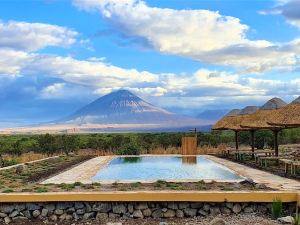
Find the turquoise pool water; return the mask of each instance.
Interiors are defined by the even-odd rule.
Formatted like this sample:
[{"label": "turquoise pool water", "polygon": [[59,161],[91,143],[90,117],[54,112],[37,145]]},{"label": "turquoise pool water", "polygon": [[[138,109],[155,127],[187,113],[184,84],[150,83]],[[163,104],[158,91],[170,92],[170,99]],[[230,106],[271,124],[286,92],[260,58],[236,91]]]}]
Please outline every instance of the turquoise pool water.
[{"label": "turquoise pool water", "polygon": [[100,170],[92,179],[94,181],[130,180],[170,180],[191,179],[200,180],[204,179],[219,180],[230,180],[243,179],[228,168],[209,160],[202,156],[194,157],[159,156],[144,156],[142,157],[119,157],[115,158],[105,167]]}]

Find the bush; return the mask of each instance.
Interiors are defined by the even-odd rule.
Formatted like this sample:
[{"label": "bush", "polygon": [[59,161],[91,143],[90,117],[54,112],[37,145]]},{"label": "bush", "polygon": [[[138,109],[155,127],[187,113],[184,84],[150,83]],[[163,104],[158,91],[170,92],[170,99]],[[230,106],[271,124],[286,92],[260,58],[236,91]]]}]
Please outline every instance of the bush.
[{"label": "bush", "polygon": [[300,225],[300,214],[296,214],[298,215],[295,215],[295,217],[293,217],[292,225]]},{"label": "bush", "polygon": [[283,208],[282,201],[279,199],[277,198],[273,200],[272,205],[272,215],[275,219],[279,218],[282,214]]},{"label": "bush", "polygon": [[121,148],[121,150],[117,153],[120,155],[140,155],[141,151],[140,147],[136,144],[130,143],[126,144],[124,144]]},{"label": "bush", "polygon": [[14,165],[19,164],[19,161],[15,159],[10,159],[12,160],[3,160],[2,163],[3,167],[6,167]]}]

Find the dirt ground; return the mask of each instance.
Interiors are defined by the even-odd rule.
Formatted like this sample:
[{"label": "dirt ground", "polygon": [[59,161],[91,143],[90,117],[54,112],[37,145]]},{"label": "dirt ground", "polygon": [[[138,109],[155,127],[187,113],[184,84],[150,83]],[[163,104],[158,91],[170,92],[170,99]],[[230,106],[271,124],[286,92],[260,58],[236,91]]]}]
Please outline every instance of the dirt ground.
[{"label": "dirt ground", "polygon": [[[9,224],[24,225],[42,225],[46,224],[53,225],[208,225],[214,219],[213,215],[208,217],[200,217],[181,219],[175,218],[177,219],[155,219],[151,218],[143,219],[131,219],[127,220],[119,219],[103,221],[98,221],[92,220],[94,221],[78,222],[48,222],[35,220],[31,221],[25,221],[17,223],[11,223]],[[253,213],[253,214],[232,215],[228,216],[224,215],[218,217],[223,219],[226,223],[228,225],[281,225],[278,221],[273,220],[269,217],[261,215],[258,215]]]}]

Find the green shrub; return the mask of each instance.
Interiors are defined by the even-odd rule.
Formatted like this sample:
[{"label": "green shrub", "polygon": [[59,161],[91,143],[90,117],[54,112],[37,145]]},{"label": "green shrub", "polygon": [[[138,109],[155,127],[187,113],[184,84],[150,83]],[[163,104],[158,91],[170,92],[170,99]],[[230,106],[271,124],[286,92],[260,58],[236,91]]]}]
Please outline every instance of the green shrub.
[{"label": "green shrub", "polygon": [[3,167],[6,167],[14,165],[19,164],[19,160],[18,162],[16,159],[13,159],[9,160],[3,160],[2,163]]},{"label": "green shrub", "polygon": [[6,189],[1,192],[3,193],[10,193],[14,192],[14,190],[9,188],[10,189]]},{"label": "green shrub", "polygon": [[272,216],[276,219],[280,217],[282,215],[283,207],[281,199],[277,198],[275,198],[272,203]]},{"label": "green shrub", "polygon": [[300,225],[300,214],[298,214],[294,216],[292,221],[292,225]]},{"label": "green shrub", "polygon": [[130,184],[131,188],[138,188],[142,187],[142,183],[140,182],[135,182],[137,183],[132,183]]},{"label": "green shrub", "polygon": [[141,151],[140,147],[136,144],[130,143],[126,143],[128,144],[124,144],[121,148],[121,150],[117,153],[120,155],[140,155]]},{"label": "green shrub", "polygon": [[48,189],[45,187],[39,187],[35,189],[35,192],[39,193],[43,193],[48,192]]}]

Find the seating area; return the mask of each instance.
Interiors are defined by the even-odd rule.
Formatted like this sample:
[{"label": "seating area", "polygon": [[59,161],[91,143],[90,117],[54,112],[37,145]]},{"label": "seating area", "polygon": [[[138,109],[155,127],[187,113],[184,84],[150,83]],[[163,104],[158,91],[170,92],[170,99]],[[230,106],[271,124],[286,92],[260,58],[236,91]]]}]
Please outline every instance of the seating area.
[{"label": "seating area", "polygon": [[272,171],[277,170],[281,175],[285,175],[291,177],[300,178],[300,149],[298,149],[296,144],[295,147],[290,149],[283,152],[280,152],[278,156],[275,156],[275,151],[271,149],[255,149],[254,154],[251,149],[247,148],[242,148],[237,150],[233,148],[227,148],[221,152],[220,157],[224,158],[252,166],[258,167],[265,170],[270,170]]},{"label": "seating area", "polygon": [[[230,112],[213,126],[213,130],[230,130],[235,132],[235,148],[226,148],[221,154],[222,157],[243,163],[286,176],[297,178],[300,178],[300,145],[296,145],[280,146],[282,149],[279,148],[279,142],[278,137],[280,132],[284,129],[296,128],[300,127],[300,97],[299,97],[289,104],[278,98],[274,98],[268,101],[262,107],[248,106],[241,110],[235,109]],[[271,130],[274,135],[273,149],[255,149],[255,132],[259,130]],[[246,131],[251,133],[251,144],[250,148],[246,147],[241,148],[239,145],[239,132],[244,132]]]}]

